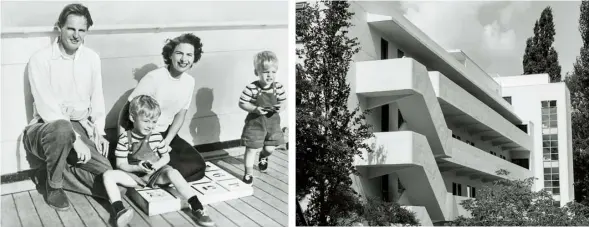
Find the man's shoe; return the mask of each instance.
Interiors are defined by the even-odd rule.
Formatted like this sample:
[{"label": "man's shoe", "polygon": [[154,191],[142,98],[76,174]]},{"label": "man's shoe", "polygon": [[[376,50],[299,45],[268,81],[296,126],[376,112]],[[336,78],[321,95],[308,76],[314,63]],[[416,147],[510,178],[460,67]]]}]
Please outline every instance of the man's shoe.
[{"label": "man's shoe", "polygon": [[134,213],[134,212],[132,209],[126,208],[117,213],[115,218],[116,224],[117,227],[120,227],[127,226],[127,224],[129,224],[133,217]]},{"label": "man's shoe", "polygon": [[208,215],[204,209],[199,209],[197,210],[192,210],[192,213],[195,218],[195,223],[196,221],[199,225],[204,226],[210,227],[211,226],[215,226],[215,224],[212,220]]},{"label": "man's shoe", "polygon": [[52,188],[48,185],[46,185],[46,201],[49,206],[57,210],[62,211],[68,210],[70,206],[67,196],[62,188],[54,189]]},{"label": "man's shoe", "polygon": [[261,173],[262,172],[267,172],[268,164],[268,157],[261,158],[260,156],[259,160],[258,167]]}]

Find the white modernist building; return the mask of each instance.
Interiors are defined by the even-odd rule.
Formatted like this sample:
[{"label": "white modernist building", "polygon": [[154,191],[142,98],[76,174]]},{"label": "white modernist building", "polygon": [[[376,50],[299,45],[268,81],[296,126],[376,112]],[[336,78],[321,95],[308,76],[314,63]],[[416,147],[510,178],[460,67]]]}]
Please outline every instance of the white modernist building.
[{"label": "white modernist building", "polygon": [[[521,179],[532,177],[538,178],[533,190],[549,189],[560,207],[573,199],[573,183],[569,93],[564,83],[549,83],[547,74],[492,78],[463,52],[459,50],[447,51],[436,43],[405,18],[390,2],[351,2],[350,10],[355,13],[349,35],[358,38],[362,49],[355,57],[348,74],[348,79],[354,93],[350,96],[349,103],[351,108],[359,104],[362,110],[372,110],[367,119],[374,129],[375,137],[371,142],[376,151],[357,158],[355,164],[361,175],[353,176],[354,188],[363,196],[379,197],[384,200],[395,201],[415,212],[423,225],[430,225],[455,219],[459,215],[469,215],[459,204],[463,200],[476,197],[477,189],[494,180],[502,178]],[[496,174],[499,169],[507,170],[510,174],[506,176]]]}]

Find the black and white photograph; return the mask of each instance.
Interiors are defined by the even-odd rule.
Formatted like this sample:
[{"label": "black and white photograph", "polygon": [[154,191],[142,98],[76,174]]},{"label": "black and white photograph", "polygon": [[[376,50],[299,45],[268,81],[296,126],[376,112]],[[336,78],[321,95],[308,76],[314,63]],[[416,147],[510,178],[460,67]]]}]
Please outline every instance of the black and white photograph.
[{"label": "black and white photograph", "polygon": [[589,1],[308,1],[296,0],[296,226],[441,226],[540,226],[589,225],[588,207],[589,203],[589,108]]},{"label": "black and white photograph", "polygon": [[[52,1],[1,1],[1,8],[1,186],[1,226],[93,226],[289,226],[289,160],[288,144],[289,111],[289,64],[293,59],[289,51],[289,25],[289,1],[84,1],[80,2]],[[219,193],[201,193],[193,184],[212,181],[223,191]],[[157,200],[146,198],[145,189],[155,188]]]}]

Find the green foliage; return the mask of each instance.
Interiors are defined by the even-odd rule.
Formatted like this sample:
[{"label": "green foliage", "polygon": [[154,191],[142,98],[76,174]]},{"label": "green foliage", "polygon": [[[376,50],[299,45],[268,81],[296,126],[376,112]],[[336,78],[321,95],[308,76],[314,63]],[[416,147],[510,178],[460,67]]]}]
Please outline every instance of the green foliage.
[{"label": "green foliage", "polygon": [[529,74],[548,73],[550,77],[550,82],[560,82],[561,78],[561,67],[558,62],[558,54],[552,45],[554,41],[555,30],[554,27],[552,11],[550,7],[546,7],[543,11],[539,20],[535,22],[534,31],[534,36],[527,39],[523,63],[524,74]]},{"label": "green foliage", "polygon": [[302,44],[297,50],[297,55],[302,63],[296,65],[296,162],[296,193],[298,201],[308,195],[309,204],[305,213],[310,225],[338,225],[361,212],[362,205],[357,194],[351,187],[352,182],[350,176],[357,173],[353,163],[354,157],[361,154],[361,149],[371,151],[369,146],[363,142],[373,136],[370,130],[370,126],[365,123],[364,113],[357,108],[350,110],[348,106],[348,98],[350,94],[350,87],[346,81],[346,77],[352,57],[359,51],[357,38],[348,38],[348,30],[353,13],[348,11],[349,3],[344,1],[324,1],[306,5],[296,13],[296,36]]},{"label": "green foliage", "polygon": [[580,50],[580,54],[577,58],[574,64],[573,72],[567,77],[565,81],[570,92],[571,104],[572,146],[573,144],[573,164],[575,195],[575,201],[589,206],[589,154],[586,152],[589,152],[589,2],[583,1],[580,7],[579,29],[583,41],[583,45]]},{"label": "green foliage", "polygon": [[379,198],[368,198],[364,206],[364,212],[362,216],[365,219],[369,226],[389,226],[392,224],[398,224],[419,225],[419,223],[415,216],[414,212],[409,211],[401,207],[398,203],[394,202],[386,202]]},{"label": "green foliage", "polygon": [[550,193],[544,190],[536,192],[531,189],[534,182],[534,178],[530,178],[523,180],[509,180],[503,179],[497,180],[488,185],[482,187],[477,193],[477,199],[464,200],[461,204],[471,215],[470,217],[460,216],[450,224],[460,226],[552,226],[575,225],[585,225],[589,224],[589,220],[587,215],[589,211],[587,207],[581,204],[575,203],[570,203],[561,208],[555,202]]}]

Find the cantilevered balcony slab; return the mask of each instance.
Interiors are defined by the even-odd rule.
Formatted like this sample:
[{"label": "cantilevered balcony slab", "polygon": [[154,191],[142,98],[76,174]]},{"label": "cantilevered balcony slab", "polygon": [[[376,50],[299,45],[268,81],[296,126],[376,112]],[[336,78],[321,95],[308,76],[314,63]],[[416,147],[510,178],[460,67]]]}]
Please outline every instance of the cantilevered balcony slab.
[{"label": "cantilevered balcony slab", "polygon": [[[427,64],[429,68],[442,72],[454,82],[467,89],[470,93],[474,94],[488,106],[494,109],[512,123],[521,124],[522,120],[516,115],[512,106],[500,96],[493,88],[497,86],[488,87],[488,84],[497,83],[489,76],[481,76],[481,74],[487,74],[483,70],[478,73],[469,73],[464,64],[462,64],[447,51],[429,37],[400,13],[392,13],[389,15],[379,15],[369,12],[377,12],[378,10],[372,9],[367,12],[366,18],[369,26],[385,34],[392,39],[391,41],[410,50],[409,55],[413,57],[419,61]],[[377,4],[372,5],[377,6]]]},{"label": "cantilevered balcony slab", "polygon": [[432,221],[438,221],[449,220],[450,211],[444,208],[448,206],[448,194],[441,174],[438,169],[437,164],[427,140],[425,136],[409,131],[398,131],[396,132],[383,132],[375,133],[375,137],[367,142],[374,148],[374,152],[370,153],[364,153],[363,158],[357,157],[355,161],[355,165],[362,177],[372,178],[395,172],[398,175],[401,182],[406,188],[411,189],[405,192],[411,204],[415,206],[425,206]]},{"label": "cantilevered balcony slab", "polygon": [[484,136],[490,140],[496,146],[502,146],[509,147],[509,150],[527,151],[528,153],[533,150],[533,142],[532,137],[504,118],[493,109],[486,105],[477,98],[439,72],[428,72],[433,85],[434,89],[447,121],[455,124],[456,126],[464,128],[476,136]]},{"label": "cantilevered balcony slab", "polygon": [[[532,176],[532,172],[529,170],[493,155],[486,152],[478,148],[465,143],[456,139],[452,139],[453,145],[453,156],[449,158],[444,158],[437,161],[441,171],[448,170],[455,171],[461,175],[468,176],[472,179],[483,179],[492,180],[501,178],[510,179],[524,179]],[[495,173],[500,169],[504,169],[511,173],[507,176],[500,176]]]},{"label": "cantilevered balcony slab", "polygon": [[404,58],[400,59],[396,59],[356,62],[356,81],[355,91],[357,95],[365,98],[366,102],[365,107],[369,109],[373,108],[393,102],[397,103],[404,119],[409,123],[411,130],[415,131],[426,136],[433,152],[436,157],[447,157],[451,156],[451,149],[447,148],[448,141],[451,137],[451,132],[448,128],[441,108],[431,82],[426,67],[413,59],[409,58]]}]

